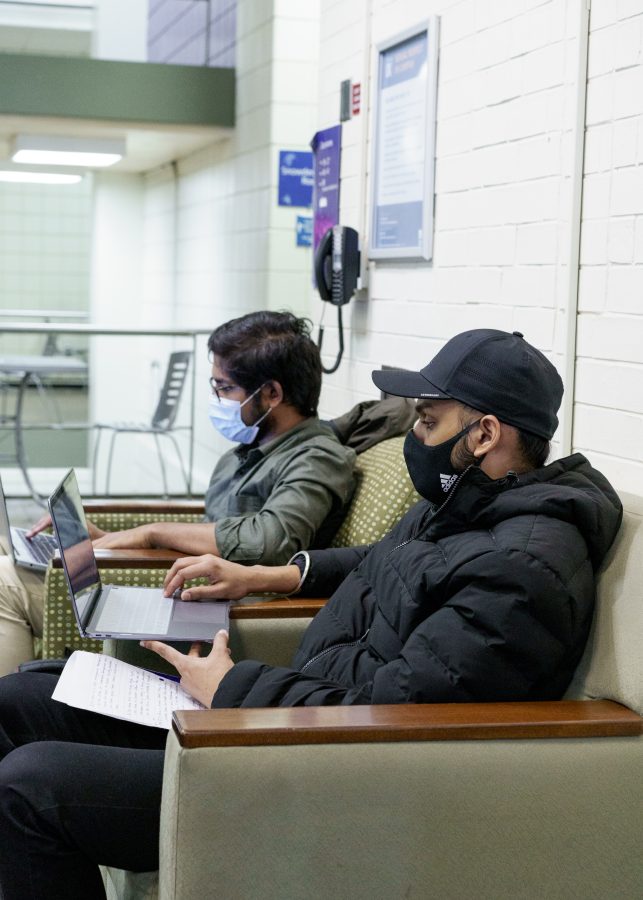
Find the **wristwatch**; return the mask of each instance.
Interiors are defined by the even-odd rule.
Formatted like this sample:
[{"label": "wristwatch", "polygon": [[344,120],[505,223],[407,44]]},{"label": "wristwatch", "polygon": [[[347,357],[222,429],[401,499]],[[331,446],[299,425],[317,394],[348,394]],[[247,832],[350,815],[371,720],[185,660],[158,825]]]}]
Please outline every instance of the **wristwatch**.
[{"label": "wristwatch", "polygon": [[295,589],[284,595],[285,596],[290,596],[299,592],[301,589],[307,577],[310,566],[310,555],[305,551],[299,551],[293,555],[288,562],[287,565],[295,565],[298,567],[300,574],[300,579]]}]

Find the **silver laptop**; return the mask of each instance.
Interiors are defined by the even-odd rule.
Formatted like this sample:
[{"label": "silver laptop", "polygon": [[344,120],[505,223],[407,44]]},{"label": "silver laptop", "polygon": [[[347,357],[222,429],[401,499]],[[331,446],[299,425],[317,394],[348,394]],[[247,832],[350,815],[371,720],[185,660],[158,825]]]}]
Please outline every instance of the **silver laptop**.
[{"label": "silver laptop", "polygon": [[15,565],[41,572],[45,571],[57,548],[57,543],[54,535],[41,533],[28,540],[26,536],[28,529],[11,526],[4,491],[0,479],[0,536],[7,547]]},{"label": "silver laptop", "polygon": [[197,602],[185,602],[164,597],[162,589],[116,585],[102,585],[91,540],[88,531],[75,473],[72,468],[49,498],[49,508],[76,621],[81,635],[101,639],[111,638],[177,640],[212,640],[217,630],[228,627],[229,603],[213,601]]}]

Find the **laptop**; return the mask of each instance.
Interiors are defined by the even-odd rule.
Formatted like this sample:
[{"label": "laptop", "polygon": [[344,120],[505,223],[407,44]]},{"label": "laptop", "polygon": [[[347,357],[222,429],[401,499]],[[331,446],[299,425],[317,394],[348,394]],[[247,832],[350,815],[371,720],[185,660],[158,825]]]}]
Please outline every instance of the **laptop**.
[{"label": "laptop", "polygon": [[0,536],[7,547],[15,565],[41,572],[45,572],[49,562],[55,554],[57,547],[57,543],[54,535],[41,533],[28,540],[26,536],[28,529],[11,526],[4,491],[0,479]]},{"label": "laptop", "polygon": [[110,638],[176,640],[184,641],[211,640],[220,628],[228,629],[229,603],[214,601],[185,602],[164,597],[162,588],[152,588],[102,584],[86,522],[75,472],[71,469],[50,497],[48,503],[75,617],[81,635],[102,640]]}]

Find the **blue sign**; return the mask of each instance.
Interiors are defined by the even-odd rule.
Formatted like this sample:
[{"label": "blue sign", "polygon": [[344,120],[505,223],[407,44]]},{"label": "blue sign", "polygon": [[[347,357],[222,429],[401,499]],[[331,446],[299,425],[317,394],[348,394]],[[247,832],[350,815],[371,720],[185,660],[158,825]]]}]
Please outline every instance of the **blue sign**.
[{"label": "blue sign", "polygon": [[308,151],[286,151],[282,150],[279,154],[278,205],[283,206],[310,207],[312,203],[312,195],[314,179],[312,152]]},{"label": "blue sign", "polygon": [[298,215],[296,221],[296,246],[308,247],[312,247],[313,231],[313,216],[304,216]]}]

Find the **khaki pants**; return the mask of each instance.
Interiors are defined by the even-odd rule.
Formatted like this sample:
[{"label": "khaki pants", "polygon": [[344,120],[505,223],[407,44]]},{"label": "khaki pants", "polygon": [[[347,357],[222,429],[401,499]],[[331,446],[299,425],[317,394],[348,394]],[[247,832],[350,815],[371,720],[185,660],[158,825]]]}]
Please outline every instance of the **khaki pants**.
[{"label": "khaki pants", "polygon": [[14,671],[19,664],[34,657],[33,638],[42,636],[44,596],[44,575],[27,569],[16,567],[9,556],[0,556],[0,676]]}]

